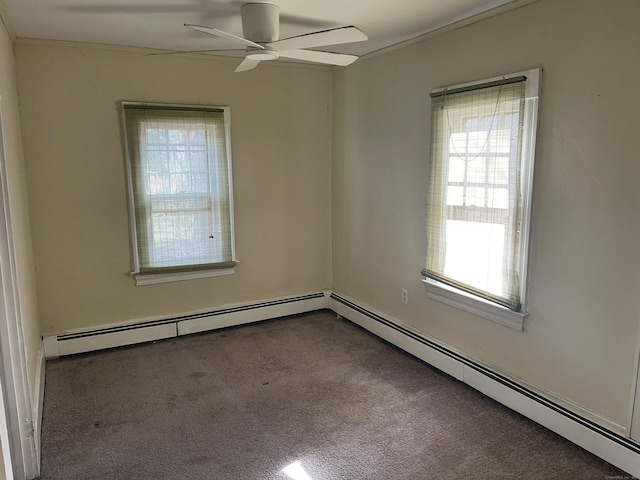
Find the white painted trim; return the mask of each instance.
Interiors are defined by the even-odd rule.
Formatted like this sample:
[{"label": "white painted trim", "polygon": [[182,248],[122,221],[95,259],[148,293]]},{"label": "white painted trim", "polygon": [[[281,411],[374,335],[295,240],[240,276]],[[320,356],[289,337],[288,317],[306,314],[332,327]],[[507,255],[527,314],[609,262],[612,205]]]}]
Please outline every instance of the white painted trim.
[{"label": "white painted trim", "polygon": [[[6,169],[2,119],[0,117],[0,223],[1,227],[0,244],[0,352],[2,371],[6,419],[9,427],[10,450],[12,454],[11,462],[13,470],[13,477],[35,479],[36,461],[32,426],[32,394],[28,370],[21,310],[21,301],[18,289],[17,272],[11,214],[12,210],[8,190],[8,181]],[[0,98],[0,116],[2,113],[2,98]]]},{"label": "white painted trim", "polygon": [[0,371],[0,444],[2,451],[2,458],[3,462],[0,466],[1,469],[0,474],[0,479],[10,479],[14,477],[13,472],[13,457],[11,447],[11,437],[8,414],[4,394],[4,381],[2,371]]},{"label": "white painted trim", "polygon": [[538,127],[538,110],[540,90],[541,68],[535,68],[522,73],[527,76],[526,87],[521,151],[523,171],[521,175],[521,191],[522,205],[521,209],[522,215],[520,229],[520,256],[522,268],[520,274],[520,294],[522,311],[528,311],[528,299],[527,290],[528,280],[531,222],[533,202],[533,181],[535,168],[537,131]]},{"label": "white painted trim", "polygon": [[232,151],[231,147],[232,143],[231,136],[231,110],[229,106],[223,107],[224,113],[225,139],[227,166],[227,176],[229,211],[229,223],[231,235],[231,258],[237,262],[236,255],[235,217],[234,190],[232,169]]},{"label": "white painted trim", "polygon": [[640,442],[640,378],[636,378],[634,397],[635,399],[634,404],[633,402],[632,418],[629,430],[629,436],[635,440]]},{"label": "white painted trim", "polygon": [[43,348],[45,359],[56,359],[60,356],[57,339],[57,335],[47,335],[43,337]]},{"label": "white painted trim", "polygon": [[281,297],[267,300],[223,305],[210,309],[176,315],[155,317],[99,326],[89,329],[78,329],[44,336],[43,342],[45,358],[52,359],[62,356],[170,338],[182,335],[238,325],[327,308],[327,299],[330,292],[317,292],[303,295]]},{"label": "white painted trim", "polygon": [[62,341],[58,338],[58,352],[60,356],[81,353],[146,342],[169,338],[176,336],[175,324],[167,324],[165,325],[155,325],[129,330],[104,333],[76,338],[66,339]]},{"label": "white painted trim", "polygon": [[334,294],[329,303],[329,308],[344,317],[441,370],[451,375],[490,397],[551,430],[614,465],[633,475],[640,478],[640,445],[625,435],[625,427],[564,399],[560,399],[517,379],[509,377],[486,366],[439,341],[421,334],[399,322],[347,297],[340,295],[341,302]]},{"label": "white painted trim", "polygon": [[[11,473],[7,475],[8,479],[26,477],[24,464],[26,460],[23,450],[22,435],[24,427],[23,419],[27,416],[26,410],[28,403],[18,401],[18,395],[23,391],[20,387],[20,378],[15,371],[19,366],[14,365],[12,347],[16,341],[15,330],[16,326],[12,319],[10,304],[5,283],[4,273],[0,268],[0,390],[2,390],[3,414],[1,426],[2,430],[3,454],[5,465],[11,467]],[[3,264],[6,254],[5,244],[0,240],[0,257]],[[3,216],[0,206],[0,217]]]},{"label": "white painted trim", "polygon": [[[632,385],[630,395],[630,401],[628,417],[629,426],[628,435],[636,441],[640,442],[640,328],[638,330],[635,357],[636,361],[634,367]],[[639,320],[639,327],[640,327],[640,318]]]},{"label": "white painted trim", "polygon": [[38,355],[36,370],[35,387],[34,396],[35,404],[33,408],[34,444],[35,442],[36,462],[36,478],[39,478],[41,470],[41,442],[42,422],[45,387],[45,364],[44,347],[41,345]]},{"label": "white painted trim", "polygon": [[230,268],[193,271],[189,272],[181,272],[157,274],[146,274],[132,273],[136,286],[141,286],[172,282],[213,277],[229,275],[235,274],[235,267]]},{"label": "white painted trim", "polygon": [[250,323],[318,310],[326,308],[326,297],[320,297],[280,304],[268,305],[245,309],[245,308],[219,314],[214,311],[211,315],[193,319],[189,319],[177,322],[177,327],[178,335],[184,335],[245,324]]},{"label": "white painted trim", "polygon": [[524,322],[529,313],[514,312],[502,306],[447,285],[429,278],[425,278],[421,280],[425,285],[428,297],[446,304],[460,309],[522,332],[524,329]]}]

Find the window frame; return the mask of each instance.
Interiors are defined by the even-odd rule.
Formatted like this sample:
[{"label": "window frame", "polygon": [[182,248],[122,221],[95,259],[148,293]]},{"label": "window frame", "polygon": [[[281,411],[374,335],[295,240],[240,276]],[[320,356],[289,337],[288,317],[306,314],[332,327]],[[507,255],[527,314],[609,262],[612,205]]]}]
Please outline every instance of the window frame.
[{"label": "window frame", "polygon": [[[529,252],[534,168],[536,139],[538,126],[538,111],[540,91],[541,68],[534,68],[528,70],[447,87],[434,89],[431,93],[435,94],[454,89],[464,89],[493,82],[498,82],[517,77],[526,76],[524,118],[522,134],[522,147],[521,187],[522,195],[520,261],[519,269],[521,309],[517,312],[483,297],[424,276],[421,280],[424,284],[428,297],[438,301],[520,331],[524,331],[524,320],[529,315],[527,290],[528,282]],[[430,132],[430,146],[434,140]]]},{"label": "window frame", "polygon": [[[135,281],[135,286],[140,286],[188,280],[229,275],[235,274],[235,265],[240,262],[236,259],[235,240],[234,205],[230,126],[231,120],[230,107],[226,106],[197,105],[131,101],[121,101],[120,106],[126,167],[129,221],[129,230],[132,270],[128,273]],[[189,269],[187,265],[183,270],[171,272],[153,273],[140,273],[140,261],[138,249],[138,234],[135,215],[135,197],[131,158],[127,131],[126,106],[175,109],[179,111],[192,110],[219,110],[223,111],[227,168],[227,180],[229,200],[229,224],[231,239],[231,262],[234,266],[206,269]]]}]

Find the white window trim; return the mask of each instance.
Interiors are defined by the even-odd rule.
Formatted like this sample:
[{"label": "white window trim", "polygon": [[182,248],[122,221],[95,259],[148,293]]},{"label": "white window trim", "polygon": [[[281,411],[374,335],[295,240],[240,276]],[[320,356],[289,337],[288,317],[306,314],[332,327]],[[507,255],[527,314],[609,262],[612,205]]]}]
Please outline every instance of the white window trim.
[{"label": "white window trim", "polygon": [[520,252],[522,263],[520,294],[522,305],[522,312],[516,312],[491,301],[426,277],[421,280],[425,285],[428,297],[438,301],[522,332],[524,328],[524,321],[529,315],[527,308],[527,296],[528,264],[531,216],[533,177],[538,116],[538,104],[540,92],[540,86],[541,68],[535,68],[528,70],[467,83],[435,89],[432,93],[440,92],[446,89],[452,89],[476,85],[521,76],[527,76],[525,91],[525,124],[528,128],[523,130],[522,147],[523,164],[527,167],[522,176],[522,216],[521,233],[523,240]]},{"label": "white window trim", "polygon": [[520,331],[524,331],[524,320],[529,315],[528,313],[516,312],[500,305],[482,298],[429,278],[424,278],[421,280],[425,285],[428,297],[446,304],[514,329]]},{"label": "white window trim", "polygon": [[131,274],[135,281],[135,286],[141,286],[165,283],[197,279],[221,276],[231,275],[235,274],[235,267],[232,268],[216,269],[196,271],[178,272],[158,274],[149,274],[131,273]]},{"label": "white window trim", "polygon": [[121,116],[126,162],[126,169],[128,189],[129,227],[133,268],[130,274],[135,281],[135,286],[141,286],[212,277],[231,275],[235,274],[235,267],[219,269],[199,270],[158,274],[143,274],[139,272],[140,265],[138,251],[137,229],[135,219],[133,200],[134,196],[133,181],[126,128],[126,121],[124,105],[175,107],[197,109],[218,108],[224,110],[224,125],[225,129],[228,169],[228,179],[230,214],[232,261],[239,263],[236,257],[235,242],[234,204],[230,125],[231,121],[230,107],[226,106],[195,105],[183,104],[172,104],[148,102],[122,101],[121,106]]}]

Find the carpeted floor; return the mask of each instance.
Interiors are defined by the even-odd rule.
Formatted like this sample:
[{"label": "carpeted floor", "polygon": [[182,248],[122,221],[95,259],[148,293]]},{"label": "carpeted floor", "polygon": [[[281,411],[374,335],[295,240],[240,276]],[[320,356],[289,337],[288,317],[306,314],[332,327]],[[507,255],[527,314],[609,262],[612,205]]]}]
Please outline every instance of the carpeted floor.
[{"label": "carpeted floor", "polygon": [[618,476],[630,478],[618,469],[350,323],[324,311],[148,344],[77,356],[47,363],[42,439],[42,478],[46,480],[131,479],[278,479],[301,480],[349,479],[545,479],[604,479]]}]

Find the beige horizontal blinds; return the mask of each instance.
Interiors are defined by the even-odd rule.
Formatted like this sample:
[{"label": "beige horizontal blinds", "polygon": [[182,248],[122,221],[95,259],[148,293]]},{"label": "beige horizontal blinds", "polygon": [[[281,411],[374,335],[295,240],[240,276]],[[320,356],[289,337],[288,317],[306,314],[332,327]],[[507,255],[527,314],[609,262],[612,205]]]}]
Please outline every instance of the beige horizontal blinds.
[{"label": "beige horizontal blinds", "polygon": [[139,267],[139,273],[166,273],[229,267],[234,265],[231,224],[229,163],[227,156],[227,140],[223,110],[207,109],[163,108],[124,104],[132,186]]},{"label": "beige horizontal blinds", "polygon": [[520,252],[522,211],[521,158],[525,94],[525,78],[521,77],[520,81],[453,93],[444,92],[432,96],[432,138],[426,214],[427,255],[423,272],[425,276],[490,300],[516,311],[521,309],[520,288]]}]

